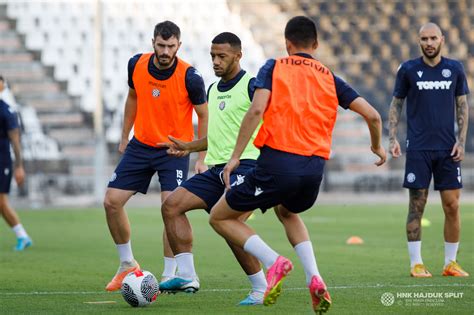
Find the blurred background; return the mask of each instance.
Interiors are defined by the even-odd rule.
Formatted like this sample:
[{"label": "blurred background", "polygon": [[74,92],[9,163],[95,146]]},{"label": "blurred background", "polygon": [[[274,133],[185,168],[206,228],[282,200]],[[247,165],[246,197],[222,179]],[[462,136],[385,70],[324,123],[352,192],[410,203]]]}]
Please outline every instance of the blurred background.
[{"label": "blurred background", "polygon": [[[12,199],[22,200],[30,207],[52,206],[60,200],[74,204],[79,201],[97,205],[101,200],[107,183],[120,157],[117,150],[121,133],[124,103],[128,91],[127,78],[127,65],[129,58],[138,53],[151,51],[154,25],[164,20],[171,20],[181,27],[182,43],[178,56],[195,66],[202,74],[207,87],[217,79],[213,73],[209,51],[212,38],[224,30],[234,32],[241,38],[244,52],[242,63],[244,69],[255,75],[266,59],[285,56],[283,30],[288,19],[296,15],[306,15],[314,18],[318,26],[320,44],[316,57],[349,83],[379,111],[384,121],[384,142],[387,149],[388,113],[397,68],[401,62],[421,55],[417,41],[417,33],[422,24],[432,20],[440,26],[446,39],[442,55],[460,60],[464,65],[470,89],[474,91],[474,0],[431,0],[419,1],[375,0],[332,1],[328,0],[166,0],[88,0],[50,1],[0,0],[0,75],[4,75],[8,87],[0,96],[20,113],[22,124],[22,141],[28,181],[23,189],[13,188]],[[352,112],[341,110],[334,133],[332,158],[327,165],[323,188],[327,192],[379,193],[402,192],[404,157],[394,160],[379,168],[374,167],[375,156],[370,153],[369,135],[365,123]],[[465,160],[463,164],[463,183],[467,193],[474,191],[474,111],[471,110]],[[405,140],[405,120],[404,115],[399,130],[400,144]],[[159,192],[159,186],[154,178],[149,193]]]}]

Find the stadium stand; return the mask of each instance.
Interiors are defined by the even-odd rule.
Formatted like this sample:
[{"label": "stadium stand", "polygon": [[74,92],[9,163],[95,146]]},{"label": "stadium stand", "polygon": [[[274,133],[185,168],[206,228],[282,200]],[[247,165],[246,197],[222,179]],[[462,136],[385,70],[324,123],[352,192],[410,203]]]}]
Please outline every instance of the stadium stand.
[{"label": "stadium stand", "polygon": [[[431,21],[438,23],[443,30],[446,38],[446,42],[443,54],[459,60],[464,64],[468,78],[468,83],[471,88],[474,83],[474,78],[472,68],[474,64],[474,57],[472,53],[474,46],[474,36],[471,32],[474,19],[474,4],[472,0],[388,1],[338,1],[310,0],[297,0],[297,8],[302,8],[304,13],[315,18],[319,25],[322,41],[329,44],[333,54],[340,61],[334,65],[334,69],[345,76],[348,82],[354,86],[375,105],[386,120],[389,105],[393,88],[395,74],[400,62],[420,55],[417,39],[417,30],[424,23]],[[289,8],[283,4],[289,1],[274,1],[285,9]],[[468,151],[473,151],[474,147],[472,136]]]},{"label": "stadium stand", "polygon": [[[60,152],[70,163],[71,187],[69,191],[89,192],[93,187],[93,159],[95,151],[92,127],[92,113],[95,108],[94,59],[94,41],[95,1],[86,0],[68,1],[9,1],[0,6],[4,29],[2,33],[10,33],[18,50],[0,56],[0,64],[10,64],[10,70],[6,69],[4,75],[11,78],[14,93],[22,104],[33,107],[37,112],[39,120],[47,135],[58,141]],[[102,0],[103,52],[103,90],[104,120],[107,142],[117,144],[121,134],[123,107],[127,91],[127,65],[129,58],[138,53],[150,51],[153,28],[157,22],[167,19],[174,20],[181,28],[183,45],[178,55],[193,65],[202,73],[207,86],[215,80],[209,55],[209,46],[213,37],[224,30],[237,32],[243,41],[245,57],[242,64],[246,70],[255,73],[264,60],[263,50],[254,40],[250,31],[242,26],[240,17],[230,11],[225,0],[209,1],[169,1],[165,3],[139,0],[125,1]],[[114,152],[117,145],[112,145]]]},{"label": "stadium stand", "polygon": [[[388,1],[367,1],[361,0],[351,1],[299,0],[294,1],[284,0],[276,0],[272,2],[288,15],[304,14],[312,17],[318,22],[321,42],[330,51],[320,58],[342,76],[379,110],[385,123],[385,132],[388,132],[388,110],[392,95],[396,70],[402,61],[420,56],[417,40],[417,29],[424,23],[431,21],[438,23],[443,30],[446,40],[443,54],[461,61],[464,65],[468,78],[468,83],[472,91],[474,84],[474,35],[472,31],[474,18],[474,1],[470,0]],[[342,171],[341,177],[354,177],[356,190],[372,191],[373,183],[380,179],[374,180],[373,175],[364,175],[369,165],[366,143],[354,143],[354,135],[359,135],[365,128],[362,121],[352,121],[348,115],[339,115],[334,136],[334,158],[329,164],[329,170]],[[398,187],[393,184],[393,179],[403,166],[401,161],[391,160],[389,164],[391,170],[383,169],[384,184],[376,187]],[[466,152],[474,152],[474,112],[470,110],[470,124]],[[474,165],[471,155],[467,155],[464,164],[471,169]],[[406,124],[402,122],[400,126],[399,139],[404,139]],[[324,58],[329,54],[336,58],[330,59]],[[337,181],[337,176],[333,175],[333,179]],[[340,156],[343,161],[337,161]]]},{"label": "stadium stand", "polygon": [[[419,55],[416,32],[420,25],[429,20],[439,23],[446,36],[445,54],[463,61],[470,86],[474,90],[474,35],[472,31],[474,18],[474,0],[377,1],[273,0],[193,0],[187,1],[103,0],[103,100],[106,135],[111,151],[115,151],[120,136],[124,102],[127,90],[127,61],[136,53],[150,51],[153,27],[160,20],[171,19],[181,26],[183,44],[178,55],[193,64],[203,75],[206,85],[215,81],[209,55],[209,43],[216,34],[225,30],[236,32],[243,39],[244,52],[243,67],[255,74],[265,58],[286,55],[281,30],[290,16],[302,14],[313,16],[319,25],[320,46],[317,57],[345,79],[375,106],[386,122],[396,70],[400,62]],[[92,112],[95,108],[94,55],[94,41],[95,1],[89,0],[58,1],[32,0],[0,0],[0,72],[11,82],[12,90],[22,107],[30,107],[28,117],[35,117],[48,142],[55,141],[58,155],[69,162],[70,184],[66,185],[68,192],[90,192],[93,187],[93,157],[95,153],[92,125]],[[328,165],[328,176],[334,185],[357,182],[357,190],[364,190],[364,183],[372,181],[364,177],[371,166],[371,157],[368,153],[368,139],[363,122],[349,112],[339,114],[334,137],[333,158]],[[398,176],[403,164],[391,160],[388,166],[376,170],[387,179],[385,184],[377,187],[393,187],[393,177]],[[474,152],[474,127],[469,129],[467,152]],[[465,164],[474,167],[470,154]],[[353,135],[361,135],[364,140],[355,141]],[[44,141],[44,137],[40,136],[31,141]],[[474,112],[471,110],[471,125],[474,121]],[[46,152],[50,147],[43,145]],[[404,137],[401,129],[400,140]]]}]

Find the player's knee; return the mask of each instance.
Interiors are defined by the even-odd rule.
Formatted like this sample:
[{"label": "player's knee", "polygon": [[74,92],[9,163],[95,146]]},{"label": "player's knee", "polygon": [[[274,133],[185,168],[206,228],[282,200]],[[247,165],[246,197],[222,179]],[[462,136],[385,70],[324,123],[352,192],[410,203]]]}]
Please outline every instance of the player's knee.
[{"label": "player's knee", "polygon": [[181,203],[180,199],[175,197],[175,196],[170,195],[165,201],[162,205],[161,209],[162,213],[163,218],[170,218],[184,212]]},{"label": "player's knee", "polygon": [[443,203],[443,205],[444,211],[446,216],[450,217],[454,217],[458,216],[459,210],[459,203],[457,200],[454,200]]},{"label": "player's knee", "polygon": [[108,214],[113,214],[119,211],[120,207],[119,203],[113,198],[109,197],[111,196],[106,195],[105,199],[104,197],[103,205],[105,209]]},{"label": "player's knee", "polygon": [[209,217],[209,223],[214,229],[214,230],[218,231],[219,226],[220,222],[220,221],[216,216],[212,214],[212,211],[211,214]]},{"label": "player's knee", "polygon": [[7,207],[7,202],[6,198],[1,197],[0,200],[0,215],[4,216],[3,215]]}]

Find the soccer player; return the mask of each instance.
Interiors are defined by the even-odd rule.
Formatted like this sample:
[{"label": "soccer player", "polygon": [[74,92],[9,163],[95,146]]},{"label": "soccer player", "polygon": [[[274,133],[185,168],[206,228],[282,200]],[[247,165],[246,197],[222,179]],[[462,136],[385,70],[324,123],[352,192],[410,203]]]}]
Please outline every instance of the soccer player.
[{"label": "soccer player", "polygon": [[[107,221],[109,229],[118,251],[120,259],[120,265],[116,274],[106,287],[108,291],[120,290],[121,282],[126,274],[140,267],[134,258],[130,241],[130,226],[124,206],[131,196],[138,192],[146,194],[152,175],[157,171],[161,187],[161,201],[165,200],[167,196],[187,178],[189,157],[176,157],[168,155],[165,147],[159,147],[158,144],[168,140],[166,136],[171,135],[184,141],[192,141],[194,134],[192,120],[193,107],[198,117],[198,137],[205,137],[207,129],[207,110],[206,93],[202,77],[193,67],[176,56],[177,52],[181,45],[179,27],[171,21],[164,21],[155,26],[152,42],[154,52],[137,55],[130,59],[128,66],[128,77],[129,91],[125,106],[124,121],[119,151],[124,154],[109,182],[104,201]],[[176,264],[164,232],[163,243],[165,260],[163,277],[175,276]],[[202,152],[196,164],[195,171],[199,174],[207,169],[203,161],[206,152]],[[133,125],[135,135],[129,143],[128,137]]]},{"label": "soccer player", "polygon": [[[264,305],[274,304],[281,292],[282,280],[293,268],[292,263],[269,247],[251,228],[239,219],[244,213],[257,208],[266,209],[278,205],[279,217],[284,223],[287,236],[302,263],[315,312],[326,312],[332,303],[326,286],[319,273],[308,232],[302,220],[297,220],[298,214],[310,208],[316,200],[322,178],[325,160],[329,158],[331,137],[339,106],[356,112],[364,118],[370,131],[372,152],[381,158],[375,165],[382,165],[387,157],[381,143],[381,119],[377,111],[340,78],[336,76],[325,66],[311,56],[318,47],[316,24],[305,16],[298,16],[289,20],[285,29],[286,47],[289,57],[268,60],[258,73],[255,94],[250,108],[243,120],[232,156],[224,168],[223,176],[228,190],[211,210],[210,223],[221,236],[259,259],[267,269],[267,287],[264,297]],[[263,123],[254,142],[261,152],[255,168],[247,172],[245,178],[234,186],[230,186],[229,176],[239,164],[240,157],[263,116]]]},{"label": "soccer player", "polygon": [[[439,27],[433,23],[426,23],[419,31],[419,42],[422,53],[421,57],[402,63],[398,70],[394,91],[389,113],[390,135],[389,151],[394,158],[401,156],[401,149],[396,134],[401,112],[405,98],[407,99],[407,128],[405,177],[403,186],[409,189],[409,208],[406,227],[411,268],[411,277],[432,277],[423,263],[421,255],[421,220],[425,207],[432,175],[434,179],[434,189],[439,190],[445,217],[444,231],[445,247],[445,260],[443,276],[469,276],[456,261],[460,235],[459,197],[462,186],[460,163],[463,159],[468,123],[468,114],[467,95],[469,91],[462,64],[458,61],[442,57],[440,53],[444,42],[444,37]],[[457,138],[455,132],[455,120],[458,126]]]},{"label": "soccer player", "polygon": [[[21,152],[20,131],[17,115],[11,107],[0,99],[0,189],[0,213],[4,219],[14,232],[17,238],[17,243],[13,250],[22,251],[32,245],[32,241],[21,223],[15,210],[9,205],[8,196],[10,189],[12,176],[13,174],[16,182],[19,186],[23,185],[25,177]],[[0,94],[4,89],[5,82],[4,78],[0,75]],[[10,143],[12,144],[15,157],[14,166],[12,163],[10,149]]]},{"label": "soccer player", "polygon": [[[249,107],[254,93],[254,78],[241,68],[240,61],[242,55],[240,38],[233,33],[225,32],[216,36],[212,41],[211,54],[215,75],[221,78],[218,82],[211,85],[208,91],[209,120],[207,137],[188,143],[171,138],[173,142],[170,146],[171,151],[179,154],[207,150],[205,163],[214,166],[207,171],[194,176],[185,182],[170,195],[163,204],[162,213],[169,241],[176,258],[178,269],[177,276],[166,281],[160,283],[160,290],[173,292],[180,291],[196,292],[199,288],[199,280],[196,274],[193,261],[192,246],[193,237],[191,227],[185,213],[195,209],[205,209],[208,213],[224,192],[225,186],[222,177],[222,170],[233,149],[242,119]],[[258,261],[240,248],[228,242],[238,261],[246,273],[253,289],[243,301],[238,305],[257,305],[263,303],[263,295],[267,285],[264,274]],[[245,149],[241,157],[240,166],[231,174],[231,181],[236,183],[244,177],[246,171],[255,165],[255,161],[259,154],[259,150],[250,143]],[[238,219],[244,221],[248,218],[248,213],[243,213]]]}]

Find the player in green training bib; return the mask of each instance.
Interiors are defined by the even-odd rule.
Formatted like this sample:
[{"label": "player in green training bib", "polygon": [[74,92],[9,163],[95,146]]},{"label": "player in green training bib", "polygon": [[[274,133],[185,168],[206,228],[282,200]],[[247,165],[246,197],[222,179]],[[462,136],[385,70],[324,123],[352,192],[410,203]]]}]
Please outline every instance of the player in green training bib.
[{"label": "player in green training bib", "polygon": [[[212,84],[209,89],[208,94],[208,101],[212,105],[209,109],[209,116],[213,123],[208,125],[207,148],[207,154],[205,160],[206,165],[219,165],[227,162],[226,158],[230,158],[240,129],[241,122],[248,109],[251,102],[250,97],[254,95],[251,89],[250,84],[254,79],[242,69],[237,76],[229,82],[221,82]],[[256,160],[260,152],[252,143],[249,143],[242,155],[242,159],[249,159]],[[252,137],[256,137],[256,131]]]},{"label": "player in green training bib", "polygon": [[[242,56],[241,41],[235,34],[225,32],[216,36],[212,41],[211,54],[215,75],[221,78],[217,83],[212,84],[208,91],[208,104],[209,110],[208,137],[186,143],[170,137],[173,143],[163,144],[169,146],[169,154],[184,155],[194,152],[207,150],[205,163],[211,167],[208,171],[195,175],[180,186],[167,198],[162,206],[162,214],[169,242],[176,259],[178,272],[175,277],[162,281],[159,286],[161,291],[168,292],[177,292],[181,291],[192,292],[199,290],[199,280],[195,271],[192,250],[192,229],[185,213],[195,209],[204,209],[208,212],[224,193],[225,189],[222,177],[223,169],[234,148],[242,119],[250,106],[254,91],[254,78],[241,69],[240,60]],[[245,299],[241,301],[238,305],[258,305],[263,303],[263,297],[267,284],[264,274],[258,261],[252,256],[228,243],[252,285],[251,291]],[[245,150],[239,166],[231,176],[231,181],[235,184],[242,182],[247,170],[253,167],[260,151],[250,143]],[[240,219],[244,222],[248,216],[244,215]]]}]

